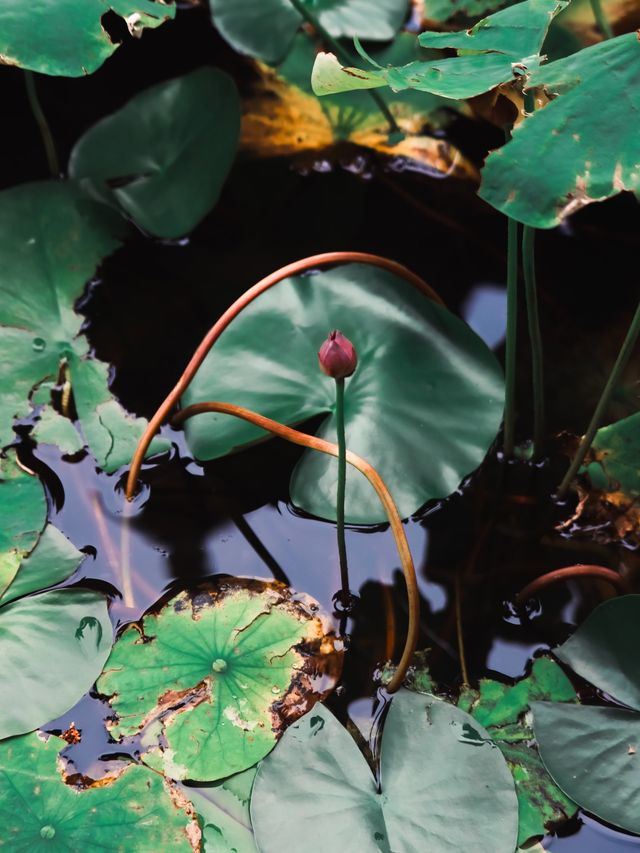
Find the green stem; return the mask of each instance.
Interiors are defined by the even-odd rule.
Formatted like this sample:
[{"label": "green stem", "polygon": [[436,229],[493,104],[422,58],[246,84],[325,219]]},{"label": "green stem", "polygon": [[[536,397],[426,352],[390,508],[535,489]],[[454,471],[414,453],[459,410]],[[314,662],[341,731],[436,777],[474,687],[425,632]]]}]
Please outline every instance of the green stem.
[{"label": "green stem", "polygon": [[505,405],[503,450],[506,458],[512,458],[515,448],[515,395],[516,373],[516,350],[518,295],[518,222],[508,216],[507,304],[506,348],[505,357]]},{"label": "green stem", "polygon": [[539,460],[543,454],[544,432],[544,376],[542,343],[539,320],[535,266],[535,239],[536,229],[529,226],[524,226],[522,241],[523,268],[529,333],[532,359],[533,401],[534,431],[533,436],[533,455],[535,460]]},{"label": "green stem", "polygon": [[615,37],[610,24],[602,8],[600,0],[591,0],[591,7],[598,27],[606,39],[610,39]]},{"label": "green stem", "polygon": [[335,380],[336,386],[336,421],[338,452],[338,479],[336,509],[337,531],[337,539],[341,577],[342,595],[346,606],[350,595],[345,534],[345,500],[346,478],[346,446],[344,408],[344,389],[345,383],[343,378]]},{"label": "green stem", "polygon": [[[338,41],[331,36],[319,21],[315,14],[308,9],[301,0],[288,0],[296,10],[314,29],[335,54],[343,65],[354,65],[354,57],[340,45]],[[404,136],[385,100],[379,92],[372,90],[367,90],[388,123],[390,134]]]},{"label": "green stem", "polygon": [[34,76],[31,71],[25,71],[25,82],[28,100],[34,117],[39,129],[42,138],[49,170],[52,177],[58,178],[61,172],[57,154],[53,137],[46,118],[41,106],[37,93]]},{"label": "green stem", "polygon": [[613,391],[632,353],[640,333],[640,303],[639,303],[628,331],[617,358],[595,410],[587,430],[583,437],[576,454],[557,492],[557,496],[560,500],[565,496],[574,478],[577,474],[590,448],[596,433],[601,424]]}]

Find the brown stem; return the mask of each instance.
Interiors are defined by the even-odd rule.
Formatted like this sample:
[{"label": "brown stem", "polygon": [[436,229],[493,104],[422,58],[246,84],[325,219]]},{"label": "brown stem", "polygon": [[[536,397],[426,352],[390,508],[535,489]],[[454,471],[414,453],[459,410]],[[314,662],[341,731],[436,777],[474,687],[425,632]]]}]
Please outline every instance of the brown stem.
[{"label": "brown stem", "polygon": [[[188,387],[210,349],[233,319],[258,296],[287,277],[299,274],[307,270],[338,263],[356,262],[365,263],[385,269],[404,279],[437,303],[444,304],[436,292],[419,277],[397,262],[372,254],[357,252],[331,252],[308,257],[282,267],[260,281],[248,290],[227,309],[207,333],[195,352],[177,383],[151,419],[137,446],[128,476],[126,488],[126,498],[132,500],[140,470],[145,455],[154,437],[171,410]],[[307,279],[310,284],[316,279],[311,277]]]},{"label": "brown stem", "polygon": [[[402,522],[394,501],[382,479],[374,467],[368,462],[351,451],[346,450],[346,461],[362,473],[369,481],[375,490],[387,515],[399,555],[406,583],[408,600],[408,627],[404,650],[399,664],[387,688],[389,692],[396,692],[403,682],[417,644],[420,616],[419,595],[414,564]],[[231,415],[242,419],[295,444],[316,450],[337,458],[340,452],[337,444],[306,434],[239,406],[220,402],[204,402],[189,406],[177,413],[172,420],[172,425],[177,426],[194,415],[209,412],[216,412]]]},{"label": "brown stem", "polygon": [[530,599],[543,589],[557,582],[569,579],[584,578],[597,578],[609,582],[620,593],[627,592],[627,586],[624,578],[618,573],[610,569],[596,565],[587,565],[579,564],[552,571],[537,578],[522,589],[515,597],[515,603],[518,607],[522,606]]}]

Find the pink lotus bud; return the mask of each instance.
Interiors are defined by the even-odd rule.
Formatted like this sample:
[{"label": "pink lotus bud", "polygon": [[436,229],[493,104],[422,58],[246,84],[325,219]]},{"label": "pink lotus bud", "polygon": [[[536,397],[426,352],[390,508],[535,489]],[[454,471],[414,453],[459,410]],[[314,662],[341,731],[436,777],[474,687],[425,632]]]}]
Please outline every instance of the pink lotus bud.
[{"label": "pink lotus bud", "polygon": [[339,330],[333,330],[319,350],[318,354],[319,366],[325,374],[335,379],[343,379],[352,375],[357,367],[357,355],[353,345]]}]

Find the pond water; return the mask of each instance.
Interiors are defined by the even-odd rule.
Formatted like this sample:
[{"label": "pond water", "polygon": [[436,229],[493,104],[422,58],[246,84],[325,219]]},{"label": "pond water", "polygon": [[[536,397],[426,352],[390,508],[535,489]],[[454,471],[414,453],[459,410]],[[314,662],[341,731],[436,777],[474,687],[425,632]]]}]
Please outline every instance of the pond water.
[{"label": "pond water", "polygon": [[[171,387],[203,334],[223,309],[258,278],[282,264],[313,253],[346,248],[391,256],[420,273],[498,353],[504,340],[504,222],[477,200],[470,186],[391,172],[365,181],[338,165],[321,174],[312,168],[306,161],[239,162],[216,209],[189,239],[175,244],[139,238],[106,261],[81,306],[96,355],[114,365],[113,389],[128,410],[149,417]],[[55,448],[21,443],[21,460],[44,477],[52,521],[89,556],[69,583],[87,579],[113,593],[112,617],[118,625],[137,619],[158,598],[217,573],[280,579],[311,595],[331,612],[340,577],[334,526],[299,514],[288,504],[288,479],[299,450],[276,440],[204,466],[191,459],[180,431],[163,428],[173,446],[170,455],[143,466],[143,488],[132,506],[125,506],[122,475],[99,474],[90,455],[64,459]],[[462,621],[471,680],[487,675],[506,679],[522,677],[534,656],[560,643],[609,591],[594,584],[570,584],[550,590],[529,618],[518,618],[506,604],[534,575],[580,561],[637,567],[635,553],[556,533],[546,499],[563,468],[561,458],[537,467],[522,462],[504,466],[494,455],[453,497],[426,507],[405,526],[418,571],[423,614],[419,647],[431,647],[430,665],[436,680],[454,690],[461,682],[453,604],[455,572],[462,578]],[[567,230],[539,235],[539,272],[549,380],[548,414],[552,431],[584,429],[612,353],[637,290],[638,212],[626,198],[578,215]],[[331,698],[331,708],[344,719],[348,713],[368,737],[376,707],[371,678],[381,662],[399,653],[406,625],[405,593],[393,540],[388,529],[349,529],[347,536],[351,588],[359,598],[345,625],[350,640],[342,686]],[[63,154],[87,125],[150,83],[211,61],[246,74],[195,11],[142,40],[133,67],[123,50],[87,80],[43,80],[42,98]],[[90,695],[48,729],[65,730],[74,722],[84,738],[70,753],[77,772],[95,778],[103,761],[117,760],[124,747],[110,743],[102,722],[109,708]],[[17,72],[6,99],[16,127],[2,174],[4,185],[43,176],[40,150],[23,103]],[[543,843],[552,853],[612,853],[640,848],[640,841],[581,815]],[[527,437],[529,415],[527,338],[522,324],[520,434]],[[470,127],[462,120],[451,132],[473,154],[496,139],[490,127],[477,127],[471,139],[462,135]],[[442,216],[455,217],[459,227],[449,228]]]}]

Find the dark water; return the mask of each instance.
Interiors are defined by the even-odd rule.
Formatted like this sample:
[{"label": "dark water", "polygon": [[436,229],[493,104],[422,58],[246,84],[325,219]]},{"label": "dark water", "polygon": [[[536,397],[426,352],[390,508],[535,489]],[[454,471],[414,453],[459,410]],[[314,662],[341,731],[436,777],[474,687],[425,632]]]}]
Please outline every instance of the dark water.
[{"label": "dark water", "polygon": [[[222,310],[257,279],[284,263],[316,252],[340,249],[371,251],[401,260],[421,275],[499,352],[504,336],[504,221],[478,200],[468,185],[390,173],[366,181],[339,167],[321,175],[304,163],[239,161],[213,214],[184,242],[169,244],[139,238],[107,260],[82,307],[95,354],[115,365],[113,389],[128,410],[149,417],[171,387],[200,339]],[[144,469],[142,493],[131,507],[125,507],[121,475],[98,474],[90,456],[62,459],[57,449],[23,444],[20,454],[45,478],[53,523],[89,554],[74,578],[100,585],[113,595],[112,614],[117,625],[136,619],[168,590],[177,591],[215,573],[278,578],[315,597],[329,612],[340,582],[334,526],[299,515],[288,503],[288,478],[300,451],[276,440],[203,467],[192,460],[179,432],[166,428],[173,452]],[[556,518],[547,498],[562,473],[563,461],[557,458],[539,468],[520,463],[504,466],[493,456],[453,497],[426,507],[406,525],[423,599],[420,646],[432,648],[430,663],[435,678],[453,691],[462,682],[453,614],[454,576],[460,572],[465,649],[472,677],[518,678],[526,673],[531,657],[562,642],[608,591],[595,584],[570,584],[550,590],[528,620],[515,616],[506,603],[537,573],[581,561],[636,567],[635,553],[562,537],[552,529]],[[638,210],[627,198],[581,212],[568,228],[538,236],[541,307],[547,357],[549,431],[583,430],[637,294]],[[85,80],[43,79],[41,93],[62,155],[87,126],[149,84],[210,62],[231,69],[245,87],[252,76],[202,22],[203,10],[194,10],[118,52],[98,73]],[[354,529],[347,532],[351,585],[360,600],[346,627],[351,639],[342,688],[331,702],[343,719],[348,712],[368,738],[373,710],[373,675],[380,662],[399,653],[406,625],[404,587],[392,537],[387,529]],[[6,80],[7,110],[13,125],[1,178],[5,186],[44,175],[43,162],[17,70],[0,68]],[[82,743],[70,751],[75,771],[92,777],[102,772],[100,758],[112,761],[135,747],[110,743],[102,722],[109,709],[96,698],[87,697],[50,728],[64,731],[73,721],[82,732]],[[555,853],[610,853],[640,847],[640,840],[616,832],[585,816],[572,822],[544,845]],[[529,436],[529,357],[524,323],[520,335],[520,436]],[[496,141],[494,130],[459,124],[452,127],[472,157]],[[442,213],[457,219],[455,230],[442,224]],[[631,365],[629,382],[639,378]]]}]

